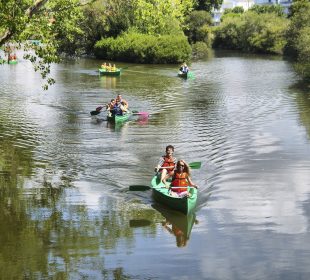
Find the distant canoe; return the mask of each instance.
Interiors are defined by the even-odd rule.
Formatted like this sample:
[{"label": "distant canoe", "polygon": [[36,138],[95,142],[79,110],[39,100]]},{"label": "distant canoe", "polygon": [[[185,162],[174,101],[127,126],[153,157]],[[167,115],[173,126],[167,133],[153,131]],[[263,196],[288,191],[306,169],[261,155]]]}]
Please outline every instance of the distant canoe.
[{"label": "distant canoe", "polygon": [[178,77],[185,78],[185,80],[188,76],[188,73],[179,72],[178,75]]},{"label": "distant canoe", "polygon": [[120,76],[121,73],[121,69],[120,68],[116,68],[116,70],[114,71],[107,71],[106,69],[100,68],[99,67],[99,71],[100,75],[111,76]]},{"label": "distant canoe", "polygon": [[18,61],[16,60],[9,60],[9,64],[17,64]]}]

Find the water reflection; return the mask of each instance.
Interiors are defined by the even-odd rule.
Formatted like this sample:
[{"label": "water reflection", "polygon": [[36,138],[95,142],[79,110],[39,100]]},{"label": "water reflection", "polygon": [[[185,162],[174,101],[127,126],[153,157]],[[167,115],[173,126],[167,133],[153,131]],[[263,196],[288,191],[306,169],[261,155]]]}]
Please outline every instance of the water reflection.
[{"label": "water reflection", "polygon": [[107,89],[115,89],[117,87],[117,83],[121,81],[121,76],[115,77],[103,76],[99,75],[100,83],[102,86],[102,88]]},{"label": "water reflection", "polygon": [[179,247],[185,247],[190,237],[191,232],[194,224],[198,224],[195,213],[190,213],[189,215],[185,215],[176,211],[164,207],[164,206],[157,204],[152,204],[153,208],[160,212],[165,219],[161,223],[164,229],[171,234],[175,236],[176,246]]},{"label": "water reflection", "polygon": [[[272,60],[265,57],[215,55],[214,59],[193,63],[191,67],[196,79],[184,81],[176,77],[176,67],[172,65],[133,65],[115,82],[97,76],[98,60],[82,59],[79,64],[73,61],[51,67],[57,82],[48,93],[40,94],[41,81],[23,61],[14,67],[1,66],[0,85],[0,252],[0,271],[12,277],[70,279],[91,278],[96,279],[120,277],[130,279],[277,279],[284,275],[291,278],[309,279],[309,205],[309,90],[291,86],[294,75],[288,63],[278,59]],[[176,157],[203,163],[201,169],[193,171],[193,177],[200,187],[199,204],[196,214],[200,224],[195,225],[195,217],[176,217],[169,212],[152,209],[151,192],[128,193],[128,184],[148,184],[159,156],[168,143],[176,147]],[[104,121],[91,121],[89,112],[103,102],[115,97],[120,92],[135,110],[151,112],[150,117],[145,119],[137,116],[120,127],[116,127]]]}]

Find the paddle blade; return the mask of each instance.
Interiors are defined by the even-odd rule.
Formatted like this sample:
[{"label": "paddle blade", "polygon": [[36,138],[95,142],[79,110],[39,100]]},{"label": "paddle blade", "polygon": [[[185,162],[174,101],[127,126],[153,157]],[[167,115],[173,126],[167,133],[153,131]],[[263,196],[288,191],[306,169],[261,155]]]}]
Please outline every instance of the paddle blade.
[{"label": "paddle blade", "polygon": [[191,162],[190,164],[189,162],[189,167],[192,169],[199,169],[201,166],[201,162]]},{"label": "paddle blade", "polygon": [[148,112],[138,112],[133,114],[136,114],[134,115],[147,116],[145,117],[149,116],[149,113]]},{"label": "paddle blade", "polygon": [[192,72],[188,72],[188,73],[187,77],[193,79],[195,78],[194,74]]},{"label": "paddle blade", "polygon": [[129,185],[129,190],[132,191],[145,191],[151,189],[151,187],[144,185],[131,185],[130,187]]},{"label": "paddle blade", "polygon": [[91,111],[90,113],[92,116],[97,115],[101,112],[99,111]]},{"label": "paddle blade", "polygon": [[131,111],[133,115],[150,116],[149,115],[149,113],[147,112],[140,112],[136,110],[133,110]]}]

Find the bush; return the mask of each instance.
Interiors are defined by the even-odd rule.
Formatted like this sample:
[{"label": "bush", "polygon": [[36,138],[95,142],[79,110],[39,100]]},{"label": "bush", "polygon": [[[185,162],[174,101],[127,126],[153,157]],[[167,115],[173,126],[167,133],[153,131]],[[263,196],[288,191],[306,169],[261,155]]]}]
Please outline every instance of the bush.
[{"label": "bush", "polygon": [[183,35],[166,35],[160,36],[143,34],[135,32],[128,32],[116,38],[104,38],[97,42],[95,46],[95,56],[103,59],[123,61],[145,63],[179,63],[183,61],[189,60],[191,53],[191,48],[185,36]]},{"label": "bush", "polygon": [[310,27],[304,27],[300,32],[300,37],[298,37],[298,42],[297,40],[296,45],[298,56],[297,63],[295,64],[295,68],[296,70],[305,81],[306,79],[309,83],[310,81]]},{"label": "bush", "polygon": [[265,14],[258,14],[254,12],[247,12],[243,14],[226,14],[222,23],[219,27],[215,28],[215,37],[213,46],[216,47],[230,49],[241,50],[249,52],[268,53],[272,53],[281,54],[286,43],[285,34],[288,24],[288,20],[273,13]]},{"label": "bush", "polygon": [[192,45],[193,53],[193,57],[197,59],[205,57],[209,54],[210,49],[208,45],[206,43],[202,42],[198,42]]}]

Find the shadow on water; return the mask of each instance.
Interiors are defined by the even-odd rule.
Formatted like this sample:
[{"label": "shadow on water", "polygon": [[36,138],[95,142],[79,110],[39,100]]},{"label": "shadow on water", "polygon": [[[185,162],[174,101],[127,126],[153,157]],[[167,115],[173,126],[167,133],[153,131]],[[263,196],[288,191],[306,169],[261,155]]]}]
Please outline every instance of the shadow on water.
[{"label": "shadow on water", "polygon": [[302,81],[300,81],[290,87],[292,94],[294,94],[294,97],[298,108],[297,113],[298,111],[300,121],[305,128],[307,133],[308,138],[310,139],[310,84]]},{"label": "shadow on water", "polygon": [[191,232],[194,224],[198,224],[195,213],[191,213],[187,215],[185,215],[176,211],[169,209],[162,205],[156,203],[151,206],[160,213],[165,218],[161,223],[164,229],[175,236],[176,240],[176,247],[186,247],[187,243],[190,238]]}]

